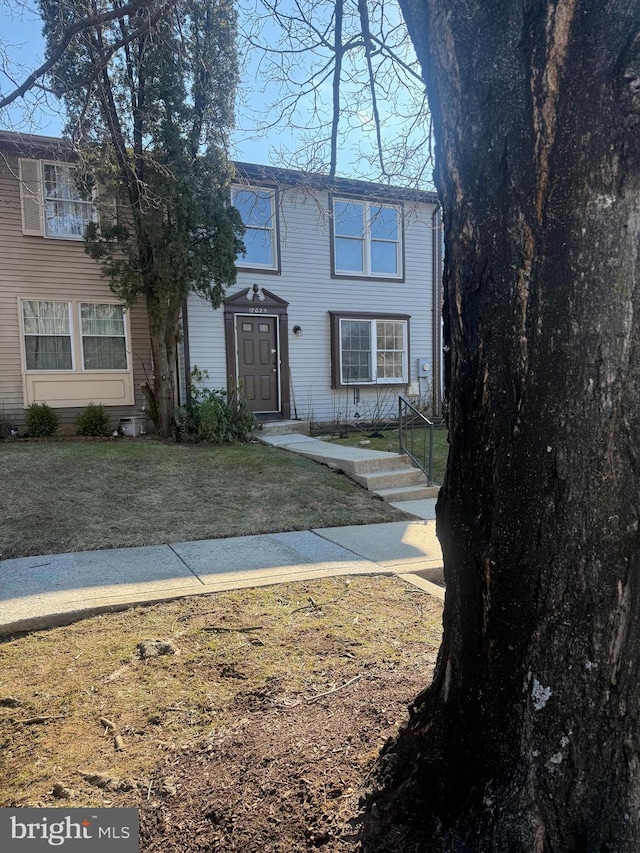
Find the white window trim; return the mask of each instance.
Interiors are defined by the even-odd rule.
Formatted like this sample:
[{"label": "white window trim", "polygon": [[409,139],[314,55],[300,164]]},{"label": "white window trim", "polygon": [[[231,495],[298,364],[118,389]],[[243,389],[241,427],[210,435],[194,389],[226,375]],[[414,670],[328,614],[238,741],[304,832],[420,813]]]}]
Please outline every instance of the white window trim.
[{"label": "white window trim", "polygon": [[[74,328],[72,308],[72,303],[66,299],[37,297],[32,298],[21,298],[19,302],[19,313],[21,337],[21,347],[23,354],[23,369],[25,374],[43,375],[50,374],[56,374],[71,375],[79,370],[77,368],[74,340]],[[69,325],[69,332],[71,357],[72,365],[70,369],[55,369],[51,370],[39,369],[27,369],[26,337],[40,337],[25,332],[24,324],[24,302],[55,302],[67,305],[67,313]],[[67,335],[59,335],[59,337],[67,337]]]},{"label": "white window trim", "polygon": [[[76,309],[78,324],[79,344],[81,359],[81,372],[88,374],[100,374],[107,373],[124,374],[129,373],[131,365],[130,365],[127,311],[122,304],[111,300],[104,301],[88,300],[85,299],[77,301]],[[122,308],[125,346],[126,368],[99,368],[89,369],[85,367],[84,340],[84,336],[82,330],[82,322],[81,309],[82,305],[117,305]]]},{"label": "white window trim", "polygon": [[245,191],[248,192],[259,192],[268,194],[271,208],[271,217],[272,227],[268,228],[254,225],[244,227],[248,230],[259,230],[271,233],[271,241],[272,263],[268,264],[253,263],[242,256],[237,257],[236,265],[241,269],[244,268],[256,270],[268,270],[273,271],[279,269],[279,241],[277,211],[277,203],[276,205],[277,192],[274,187],[251,185],[234,185],[232,188],[231,199],[234,205],[237,193]]},{"label": "white window trim", "polygon": [[[405,385],[409,383],[408,368],[408,320],[381,316],[375,318],[351,316],[338,318],[338,325],[339,379],[341,387],[354,386],[397,385]],[[355,379],[351,381],[343,379],[342,324],[346,322],[359,322],[370,323],[370,340],[371,344],[370,355],[371,361],[370,365],[372,378],[368,380]],[[399,323],[403,326],[402,378],[377,377],[377,324],[385,322]]]},{"label": "white window trim", "polygon": [[[52,160],[39,160],[40,176],[40,183],[42,198],[42,221],[43,237],[47,239],[81,241],[84,239],[84,235],[62,234],[49,234],[47,226],[47,218],[46,211],[48,198],[46,194],[45,165],[68,167],[73,170],[77,169],[77,165],[73,163],[64,162]],[[91,220],[98,223],[97,198],[95,187],[92,191],[92,197],[91,201],[77,200],[66,200],[91,206]],[[57,201],[66,201],[63,199],[57,199]]]},{"label": "white window trim", "polygon": [[[403,278],[403,243],[404,235],[402,207],[396,204],[391,204],[380,201],[370,201],[360,198],[353,198],[338,196],[333,196],[331,202],[333,228],[332,232],[333,250],[332,254],[333,272],[334,276],[353,278],[374,278],[399,280]],[[335,205],[340,202],[348,204],[358,204],[363,205],[364,213],[364,233],[362,237],[356,237],[338,234],[336,228]],[[370,211],[371,207],[389,208],[395,211],[397,216],[398,240],[392,240],[381,238],[372,239],[370,226],[371,218]],[[337,264],[337,254],[336,243],[337,239],[345,239],[360,242],[363,246],[363,271],[341,270]],[[393,243],[396,247],[396,273],[376,272],[371,270],[371,248],[373,242]]]},{"label": "white window trim", "polygon": [[[112,374],[126,375],[131,373],[129,314],[126,308],[123,308],[125,347],[127,365],[126,369],[118,368],[86,369],[84,363],[83,339],[80,313],[82,304],[109,304],[123,306],[119,301],[106,299],[63,299],[39,295],[30,297],[19,297],[19,312],[23,373],[30,375],[62,375],[70,377],[75,374],[93,375]],[[72,364],[72,369],[43,370],[27,368],[25,338],[23,303],[30,302],[53,302],[66,303],[69,316]]]}]

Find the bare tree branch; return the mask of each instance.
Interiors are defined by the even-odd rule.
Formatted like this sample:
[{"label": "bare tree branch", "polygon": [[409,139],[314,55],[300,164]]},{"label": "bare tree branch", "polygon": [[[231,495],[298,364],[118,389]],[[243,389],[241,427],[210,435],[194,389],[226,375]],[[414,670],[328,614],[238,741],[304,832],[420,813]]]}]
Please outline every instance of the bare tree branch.
[{"label": "bare tree branch", "polygon": [[344,6],[343,0],[336,0],[335,11],[334,46],[335,57],[334,61],[333,80],[333,110],[330,145],[331,146],[329,175],[333,178],[336,174],[337,162],[337,150],[338,130],[340,118],[340,94],[343,51],[342,38],[342,30]]},{"label": "bare tree branch", "polygon": [[425,183],[421,151],[430,151],[427,138],[429,119],[419,67],[396,0],[286,0],[244,0],[243,35],[252,82],[261,80],[264,99],[258,112],[247,99],[241,115],[247,137],[269,139],[275,129],[281,136],[289,131],[293,139],[288,153],[281,148],[272,155],[294,168],[336,174],[343,170],[358,176],[385,182]]},{"label": "bare tree branch", "polygon": [[[156,5],[156,0],[131,0],[131,2],[121,7],[97,14],[92,17],[77,21],[65,29],[55,47],[49,50],[49,58],[36,69],[13,91],[0,99],[0,109],[5,108],[26,94],[38,81],[52,70],[59,61],[74,38],[80,34],[126,15],[132,15],[144,8],[150,9]],[[172,4],[172,0],[166,0],[160,5],[164,8]]]},{"label": "bare tree branch", "polygon": [[379,45],[380,50],[393,59],[393,62],[401,67],[416,80],[421,84],[425,85],[421,74],[417,72],[405,63],[402,60],[397,53],[390,48],[388,44],[372,35],[371,36],[371,40]]},{"label": "bare tree branch", "polygon": [[380,117],[378,107],[376,91],[376,81],[372,64],[371,49],[371,38],[367,0],[358,0],[358,8],[362,29],[368,73],[373,115],[375,124],[378,156],[382,175],[386,175],[386,171],[383,152],[380,124]]}]

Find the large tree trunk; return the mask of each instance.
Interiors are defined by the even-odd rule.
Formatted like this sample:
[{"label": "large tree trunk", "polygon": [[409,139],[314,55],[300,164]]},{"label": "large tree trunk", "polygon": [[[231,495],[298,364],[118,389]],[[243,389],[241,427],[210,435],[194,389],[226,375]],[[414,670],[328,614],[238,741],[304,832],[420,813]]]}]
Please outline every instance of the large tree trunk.
[{"label": "large tree trunk", "polygon": [[505,853],[640,850],[640,352],[640,2],[591,0],[401,0],[427,81],[436,132],[437,178],[445,224],[445,322],[450,443],[449,464],[437,511],[447,586],[443,640],[433,685],[416,699],[408,724],[381,757],[363,831],[366,851],[501,851]]},{"label": "large tree trunk", "polygon": [[173,305],[172,300],[147,296],[146,300],[154,371],[152,384],[147,382],[143,388],[149,407],[149,413],[158,435],[168,439],[174,435],[176,398],[176,352],[179,323],[179,307]]}]

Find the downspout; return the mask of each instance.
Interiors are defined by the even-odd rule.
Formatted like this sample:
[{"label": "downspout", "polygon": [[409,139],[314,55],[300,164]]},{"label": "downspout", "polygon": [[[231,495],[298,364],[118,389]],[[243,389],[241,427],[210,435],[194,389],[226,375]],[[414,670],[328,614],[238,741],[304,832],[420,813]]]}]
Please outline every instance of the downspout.
[{"label": "downspout", "polygon": [[294,420],[298,421],[298,416],[295,396],[292,376],[291,369],[290,360],[289,362],[288,368],[291,399],[293,404],[294,414]]},{"label": "downspout", "polygon": [[440,204],[438,202],[432,214],[432,339],[433,343],[432,362],[433,366],[432,375],[433,387],[432,391],[433,405],[433,413],[435,417],[442,417],[442,315],[443,301],[442,281],[443,265],[442,242],[442,221]]}]

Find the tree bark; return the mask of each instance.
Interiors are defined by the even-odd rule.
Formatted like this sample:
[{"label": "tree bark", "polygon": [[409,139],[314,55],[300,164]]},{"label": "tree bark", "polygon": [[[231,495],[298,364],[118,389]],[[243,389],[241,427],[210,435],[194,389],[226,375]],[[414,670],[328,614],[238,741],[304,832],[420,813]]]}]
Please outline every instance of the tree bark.
[{"label": "tree bark", "polygon": [[147,296],[146,300],[154,371],[152,384],[145,383],[143,390],[149,406],[149,414],[159,435],[164,438],[170,438],[174,435],[176,399],[176,355],[179,324],[179,307],[174,306],[169,300]]},{"label": "tree bark", "polygon": [[383,752],[369,796],[362,837],[365,851],[458,851],[503,853],[593,851],[637,852],[640,847],[640,333],[640,2],[589,0],[400,0],[427,82],[436,140],[436,180],[443,207],[445,235],[445,331],[450,457],[436,512],[447,586],[443,639],[433,684],[414,701],[408,723]]}]

